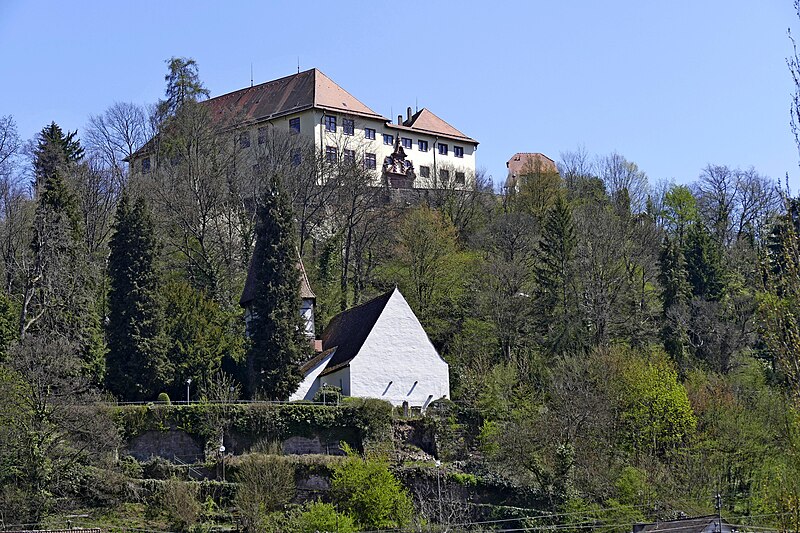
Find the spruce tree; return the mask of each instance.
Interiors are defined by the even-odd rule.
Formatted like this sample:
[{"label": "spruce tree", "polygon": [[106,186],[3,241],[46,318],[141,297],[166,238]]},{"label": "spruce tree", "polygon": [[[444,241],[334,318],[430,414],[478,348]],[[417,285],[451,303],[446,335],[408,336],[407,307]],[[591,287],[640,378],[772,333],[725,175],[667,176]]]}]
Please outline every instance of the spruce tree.
[{"label": "spruce tree", "polygon": [[170,372],[164,353],[161,313],[157,294],[158,288],[157,259],[159,249],[155,235],[154,223],[143,199],[139,199],[131,207],[129,196],[124,193],[117,208],[113,235],[111,239],[108,271],[110,283],[108,324],[106,333],[109,350],[107,361],[107,387],[121,398],[139,400],[152,398],[168,379]]},{"label": "spruce tree", "polygon": [[724,290],[724,271],[722,254],[717,243],[702,223],[697,222],[690,227],[687,233],[684,252],[688,277],[694,295],[709,301],[718,301],[722,298]]},{"label": "spruce tree", "polygon": [[51,124],[42,129],[37,138],[37,144],[33,151],[34,158],[33,167],[34,165],[35,188],[39,188],[46,180],[50,176],[57,170],[80,161],[84,155],[84,150],[76,137],[77,131],[64,133],[62,129],[55,122],[51,122]]},{"label": "spruce tree", "polygon": [[682,368],[686,366],[688,357],[688,334],[686,324],[688,317],[689,302],[692,296],[692,288],[688,281],[688,275],[685,258],[677,236],[674,240],[665,236],[660,256],[660,269],[659,280],[663,289],[662,293],[664,316],[664,325],[662,329],[662,336],[665,348],[677,364]]},{"label": "spruce tree", "polygon": [[256,281],[256,286],[251,309],[252,317],[249,327],[251,344],[248,351],[246,380],[249,396],[263,395],[275,399],[286,399],[295,391],[302,378],[299,367],[308,355],[309,344],[303,333],[304,329],[299,309],[300,301],[300,279],[297,268],[297,255],[291,210],[285,195],[282,191],[277,177],[273,175],[258,208],[258,219],[256,231],[256,244],[252,260]]},{"label": "spruce tree", "polygon": [[577,311],[577,304],[572,283],[574,277],[573,264],[577,243],[571,208],[564,198],[559,194],[548,214],[541,239],[538,244],[539,254],[535,273],[537,284],[536,299],[538,308],[541,312],[539,319],[544,343],[551,353],[559,353],[580,348],[582,344],[579,333],[580,329]]}]

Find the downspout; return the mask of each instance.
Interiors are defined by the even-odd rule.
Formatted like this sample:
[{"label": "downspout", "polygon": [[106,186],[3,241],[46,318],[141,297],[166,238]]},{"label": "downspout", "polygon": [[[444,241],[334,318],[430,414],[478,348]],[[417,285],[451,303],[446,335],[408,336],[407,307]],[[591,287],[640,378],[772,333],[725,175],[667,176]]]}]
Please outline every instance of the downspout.
[{"label": "downspout", "polygon": [[438,170],[436,162],[436,156],[438,149],[438,141],[439,139],[437,135],[434,138],[433,154],[434,178],[434,189],[438,188]]}]

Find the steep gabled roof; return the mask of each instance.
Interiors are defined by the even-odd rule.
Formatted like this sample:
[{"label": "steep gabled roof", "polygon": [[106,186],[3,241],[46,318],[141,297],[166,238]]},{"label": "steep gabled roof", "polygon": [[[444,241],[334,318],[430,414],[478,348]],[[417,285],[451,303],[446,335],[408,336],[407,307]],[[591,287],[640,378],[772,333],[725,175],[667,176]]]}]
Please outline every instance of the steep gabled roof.
[{"label": "steep gabled roof", "polygon": [[387,127],[414,132],[419,132],[447,137],[472,143],[478,145],[477,141],[467,136],[439,117],[426,108],[424,108],[399,125],[388,124]]},{"label": "steep gabled roof", "polygon": [[237,123],[248,122],[259,122],[302,111],[311,108],[328,109],[365,116],[382,120],[387,120],[361,102],[316,68],[222,95],[202,102],[210,107],[214,119],[225,119],[232,116],[236,118]]},{"label": "steep gabled roof", "polygon": [[333,318],[325,329],[322,335],[322,346],[325,351],[336,348],[335,352],[325,369],[320,375],[328,374],[346,366],[357,355],[391,297],[396,288],[369,301],[340,313]]}]

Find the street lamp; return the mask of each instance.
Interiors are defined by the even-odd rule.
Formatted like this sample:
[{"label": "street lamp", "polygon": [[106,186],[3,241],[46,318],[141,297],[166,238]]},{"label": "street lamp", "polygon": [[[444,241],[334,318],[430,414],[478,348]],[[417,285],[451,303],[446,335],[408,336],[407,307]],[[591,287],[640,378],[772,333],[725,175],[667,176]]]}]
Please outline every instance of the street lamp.
[{"label": "street lamp", "polygon": [[189,378],[186,381],[186,401],[187,405],[189,404],[190,400],[190,385],[193,379]]},{"label": "street lamp", "polygon": [[435,463],[437,470],[437,493],[438,497],[439,517],[439,522],[441,525],[443,516],[441,494],[441,490],[440,473],[441,461],[436,459]]},{"label": "street lamp", "polygon": [[220,457],[222,466],[222,481],[225,482],[225,468],[224,457],[224,453],[226,449],[224,445],[221,444],[219,448]]}]

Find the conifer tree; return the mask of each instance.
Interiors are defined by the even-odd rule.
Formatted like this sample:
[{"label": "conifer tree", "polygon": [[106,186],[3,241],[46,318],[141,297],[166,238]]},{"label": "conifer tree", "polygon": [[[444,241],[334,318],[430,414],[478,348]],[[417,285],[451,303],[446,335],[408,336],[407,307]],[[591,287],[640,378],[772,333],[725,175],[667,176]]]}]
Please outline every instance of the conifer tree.
[{"label": "conifer tree", "polygon": [[688,309],[688,305],[692,295],[692,288],[688,281],[688,275],[685,258],[676,235],[676,239],[665,237],[660,256],[660,269],[659,280],[662,286],[662,292],[664,315],[665,319],[662,334],[666,350],[679,365],[685,365],[687,357],[688,341],[688,334],[686,324]]},{"label": "conifer tree", "polygon": [[155,235],[154,224],[142,198],[138,199],[132,207],[128,195],[124,193],[118,206],[115,221],[115,231],[110,241],[109,272],[110,285],[109,298],[109,320],[107,330],[109,353],[107,361],[107,384],[109,389],[118,396],[128,399],[147,399],[152,397],[165,382],[169,373],[169,366],[164,354],[161,313],[157,293],[158,288],[157,259],[159,249]]},{"label": "conifer tree", "polygon": [[718,301],[722,297],[724,289],[724,273],[722,261],[722,255],[717,244],[703,224],[698,222],[689,227],[687,234],[684,252],[688,277],[694,295],[709,301]]},{"label": "conifer tree", "polygon": [[294,392],[302,378],[299,367],[308,353],[309,345],[303,333],[304,329],[299,309],[300,299],[300,279],[297,268],[297,254],[290,206],[280,187],[278,179],[274,174],[258,208],[259,217],[256,232],[256,243],[252,261],[256,279],[256,286],[251,310],[252,319],[248,326],[251,343],[247,357],[247,382],[248,394],[252,397],[261,394],[273,399],[286,399]]},{"label": "conifer tree", "polygon": [[548,214],[541,239],[538,244],[539,256],[535,272],[537,284],[537,307],[541,310],[540,321],[545,343],[552,354],[576,348],[581,344],[577,335],[577,308],[572,285],[574,277],[573,264],[577,242],[571,208],[563,197],[559,194]]},{"label": "conifer tree", "polygon": [[62,129],[55,122],[51,122],[51,124],[42,129],[38,136],[37,145],[33,151],[34,159],[34,175],[36,188],[43,184],[48,176],[52,176],[55,171],[71,164],[76,163],[84,157],[84,150],[76,137],[77,131],[64,133]]}]

